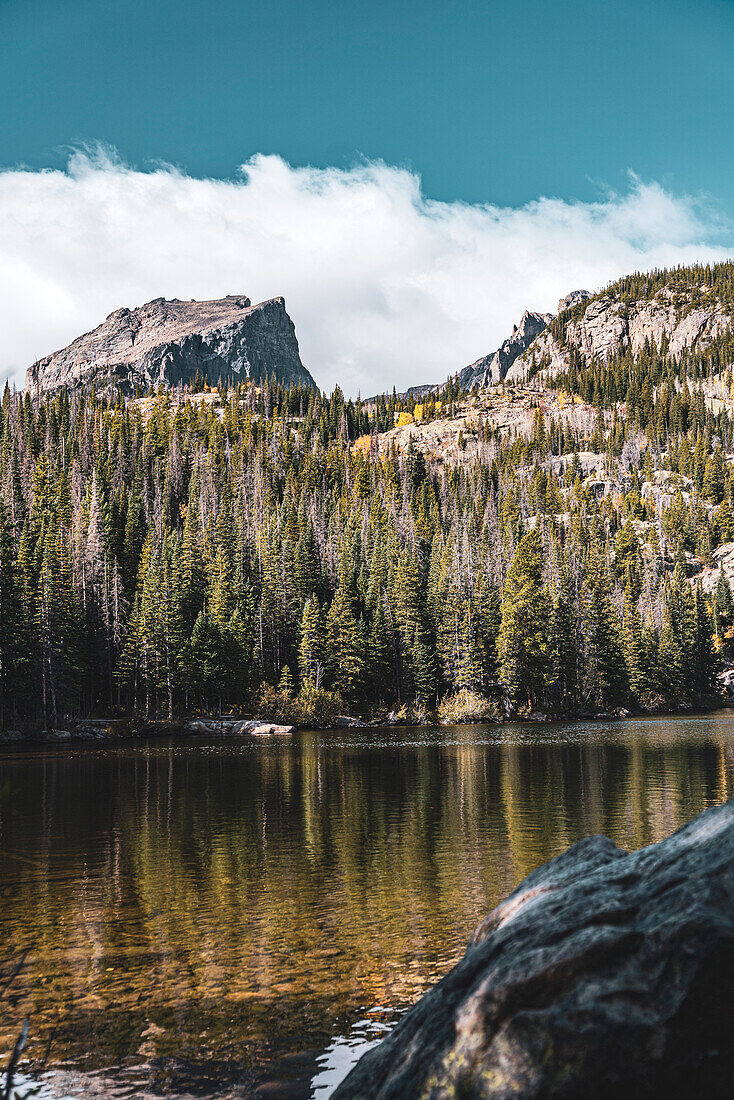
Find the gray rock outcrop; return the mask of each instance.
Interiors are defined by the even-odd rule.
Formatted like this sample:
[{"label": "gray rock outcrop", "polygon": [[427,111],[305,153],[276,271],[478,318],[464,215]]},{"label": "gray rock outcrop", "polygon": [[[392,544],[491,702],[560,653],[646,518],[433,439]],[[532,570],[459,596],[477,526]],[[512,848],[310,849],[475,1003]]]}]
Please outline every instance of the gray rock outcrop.
[{"label": "gray rock outcrop", "polygon": [[128,395],[138,386],[144,391],[150,386],[188,384],[199,374],[203,381],[215,386],[222,379],[261,382],[273,375],[281,384],[299,383],[316,388],[313,378],[301,362],[294,326],[280,297],[253,306],[248,298],[238,294],[212,301],[188,301],[156,299],[136,309],[121,308],[110,314],[102,325],[73,341],[69,346],[35,362],[26,373],[26,388],[33,394],[60,389],[95,386],[100,391],[117,384]]},{"label": "gray rock outcrop", "polygon": [[590,296],[589,292],[585,290],[577,290],[571,292],[567,295],[559,300],[557,309],[557,313],[560,314],[566,310],[572,308],[579,303],[587,300]]},{"label": "gray rock outcrop", "polygon": [[718,681],[722,693],[730,698],[734,695],[734,668],[729,668],[722,671],[718,674]]},{"label": "gray rock outcrop", "polygon": [[715,549],[711,557],[711,565],[704,565],[700,573],[703,589],[706,594],[714,593],[722,571],[734,593],[734,541],[722,544]]},{"label": "gray rock outcrop", "polygon": [[[523,355],[541,333],[545,332],[554,315],[550,313],[542,313],[525,310],[519,325],[514,326],[512,335],[505,340],[498,350],[480,359],[466,367],[458,373],[458,382],[462,389],[470,391],[476,383],[482,388],[487,386],[496,385],[505,379],[518,358]],[[590,295],[586,290],[575,290],[558,301],[558,314],[588,299]]]},{"label": "gray rock outcrop", "polygon": [[546,328],[554,315],[525,311],[519,324],[514,327],[512,335],[503,342],[499,349],[469,365],[459,372],[457,381],[463,390],[471,390],[475,384],[484,387],[497,384],[503,380],[516,360],[530,345],[535,338]]},{"label": "gray rock outcrop", "polygon": [[[731,326],[731,318],[717,301],[686,308],[669,288],[664,287],[654,298],[627,303],[606,294],[589,300],[581,316],[570,320],[565,327],[565,340],[561,342],[551,329],[544,330],[515,360],[507,375],[507,382],[520,383],[531,374],[533,360],[547,378],[568,368],[570,347],[575,346],[588,362],[595,358],[603,361],[629,348],[636,354],[642,351],[646,342],[659,348],[666,342],[670,356],[679,356],[683,350],[704,350],[718,336]],[[563,302],[568,302],[574,295],[569,295]]]},{"label": "gray rock outcrop", "polygon": [[734,802],[709,810],[660,843],[628,855],[603,836],[588,837],[527,877],[479,926],[459,964],[409,1011],[381,1044],[365,1055],[333,1095],[333,1099],[447,1100],[451,1098],[568,1098],[729,1097],[734,1073]]},{"label": "gray rock outcrop", "polygon": [[294,733],[296,728],[292,725],[278,724],[259,719],[196,718],[187,720],[184,724],[183,728],[186,733],[199,734],[212,734],[226,736],[240,736],[246,734],[257,736],[284,735]]}]

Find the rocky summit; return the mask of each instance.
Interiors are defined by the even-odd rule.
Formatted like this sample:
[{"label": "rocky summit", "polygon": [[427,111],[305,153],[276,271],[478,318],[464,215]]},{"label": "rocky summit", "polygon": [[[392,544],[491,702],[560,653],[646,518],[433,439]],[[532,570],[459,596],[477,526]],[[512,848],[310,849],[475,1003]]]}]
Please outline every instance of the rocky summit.
[{"label": "rocky summit", "polygon": [[498,350],[476,361],[459,372],[457,379],[459,386],[465,390],[472,389],[475,384],[484,387],[494,385],[502,381],[515,361],[530,345],[535,338],[546,329],[554,315],[525,311],[519,325],[514,326],[512,335],[505,340]]},{"label": "rocky summit", "polygon": [[594,297],[579,291],[560,301],[557,319],[529,342],[515,358],[507,373],[507,383],[521,383],[538,372],[546,381],[568,369],[573,353],[587,361],[607,362],[615,356],[627,353],[638,355],[648,346],[678,359],[682,354],[704,351],[731,328],[732,316],[730,306],[702,281],[679,285],[653,285],[650,291],[641,291],[632,301],[624,292],[624,284],[614,284]]},{"label": "rocky summit", "polygon": [[662,842],[628,855],[603,836],[588,837],[533,873],[480,924],[461,962],[417,1004],[379,1046],[367,1053],[333,1095],[334,1100],[370,1097],[374,1100],[447,1100],[451,1098],[556,1098],[729,1097],[734,1078],[734,802],[707,811]]},{"label": "rocky summit", "polygon": [[117,385],[126,394],[162,385],[173,386],[190,384],[198,373],[202,381],[215,386],[220,380],[261,382],[272,377],[282,384],[300,384],[316,388],[312,377],[301,361],[294,325],[286,310],[284,298],[278,297],[253,306],[248,298],[239,294],[212,301],[186,301],[158,298],[136,309],[118,308],[96,329],[75,339],[69,346],[35,362],[26,373],[26,389],[33,394],[65,387],[106,389]]},{"label": "rocky summit", "polygon": [[[546,330],[554,318],[554,314],[526,310],[519,323],[514,326],[512,334],[506,338],[497,350],[484,356],[460,370],[455,377],[461,391],[471,391],[475,385],[483,389],[503,382],[515,364]],[[576,290],[563,297],[558,304],[559,315],[591,297],[586,290]],[[410,388],[405,395],[418,399],[432,392],[440,392],[443,384],[426,384]],[[524,370],[520,380],[528,371]]]}]

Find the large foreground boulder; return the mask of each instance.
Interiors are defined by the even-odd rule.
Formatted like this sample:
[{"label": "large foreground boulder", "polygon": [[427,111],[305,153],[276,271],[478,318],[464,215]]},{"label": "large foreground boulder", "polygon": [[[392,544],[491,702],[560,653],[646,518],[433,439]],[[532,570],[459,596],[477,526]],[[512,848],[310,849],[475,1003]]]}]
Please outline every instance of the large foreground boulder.
[{"label": "large foreground boulder", "polygon": [[562,1098],[721,1097],[734,1095],[734,801],[705,812],[664,841],[628,855],[603,836],[588,837],[527,877],[480,925],[460,963],[409,1011],[385,1041],[365,1055],[334,1094],[334,1099],[359,1098]]}]

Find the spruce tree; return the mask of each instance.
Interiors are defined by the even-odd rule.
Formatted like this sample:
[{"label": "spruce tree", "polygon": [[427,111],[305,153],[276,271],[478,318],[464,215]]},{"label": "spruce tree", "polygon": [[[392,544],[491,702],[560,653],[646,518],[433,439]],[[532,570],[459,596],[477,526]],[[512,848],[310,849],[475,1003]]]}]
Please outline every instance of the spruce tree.
[{"label": "spruce tree", "polygon": [[311,681],[316,687],[320,686],[324,667],[323,644],[323,628],[319,603],[316,595],[311,595],[305,602],[301,619],[299,634],[298,664],[300,681],[302,686]]},{"label": "spruce tree", "polygon": [[549,637],[551,610],[549,597],[543,582],[543,551],[539,533],[533,529],[521,539],[507,575],[501,603],[501,620],[497,644],[499,679],[503,683],[511,709],[526,705],[530,709],[545,701],[552,683],[552,653]]},{"label": "spruce tree", "polygon": [[325,626],[326,652],[326,668],[330,685],[333,690],[347,697],[351,696],[358,686],[363,669],[363,656],[361,650],[358,625],[351,608],[351,601],[346,591],[341,587],[337,589],[326,617]]},{"label": "spruce tree", "polygon": [[639,706],[650,689],[650,672],[647,647],[644,635],[641,617],[636,602],[628,599],[625,608],[623,638],[626,675],[630,693]]}]

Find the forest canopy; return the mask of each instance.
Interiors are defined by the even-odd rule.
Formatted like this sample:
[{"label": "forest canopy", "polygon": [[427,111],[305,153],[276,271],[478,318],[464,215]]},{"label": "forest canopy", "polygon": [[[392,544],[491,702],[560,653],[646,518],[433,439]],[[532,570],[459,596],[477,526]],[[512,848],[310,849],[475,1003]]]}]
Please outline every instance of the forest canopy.
[{"label": "forest canopy", "polygon": [[[724,574],[710,596],[694,576],[718,544],[733,538],[729,415],[712,412],[697,383],[721,367],[730,350],[723,339],[702,358],[671,362],[661,348],[599,364],[577,360],[552,384],[595,408],[594,429],[584,435],[538,407],[530,432],[502,432],[484,415],[474,449],[447,463],[418,445],[379,447],[382,432],[413,420],[417,402],[394,395],[365,403],[296,387],[237,385],[152,393],[142,398],[62,392],[36,400],[4,390],[0,428],[0,687],[3,725],[53,728],[79,716],[125,714],[168,719],[195,712],[252,712],[262,700],[301,698],[303,713],[317,721],[319,705],[368,711],[403,704],[426,711],[464,693],[486,714],[688,705],[711,696],[731,625],[732,597]],[[453,415],[467,397],[451,382],[419,407],[423,420]],[[578,455],[590,451],[602,456],[608,488],[585,478]],[[659,470],[680,479],[666,503],[643,494]]]}]

